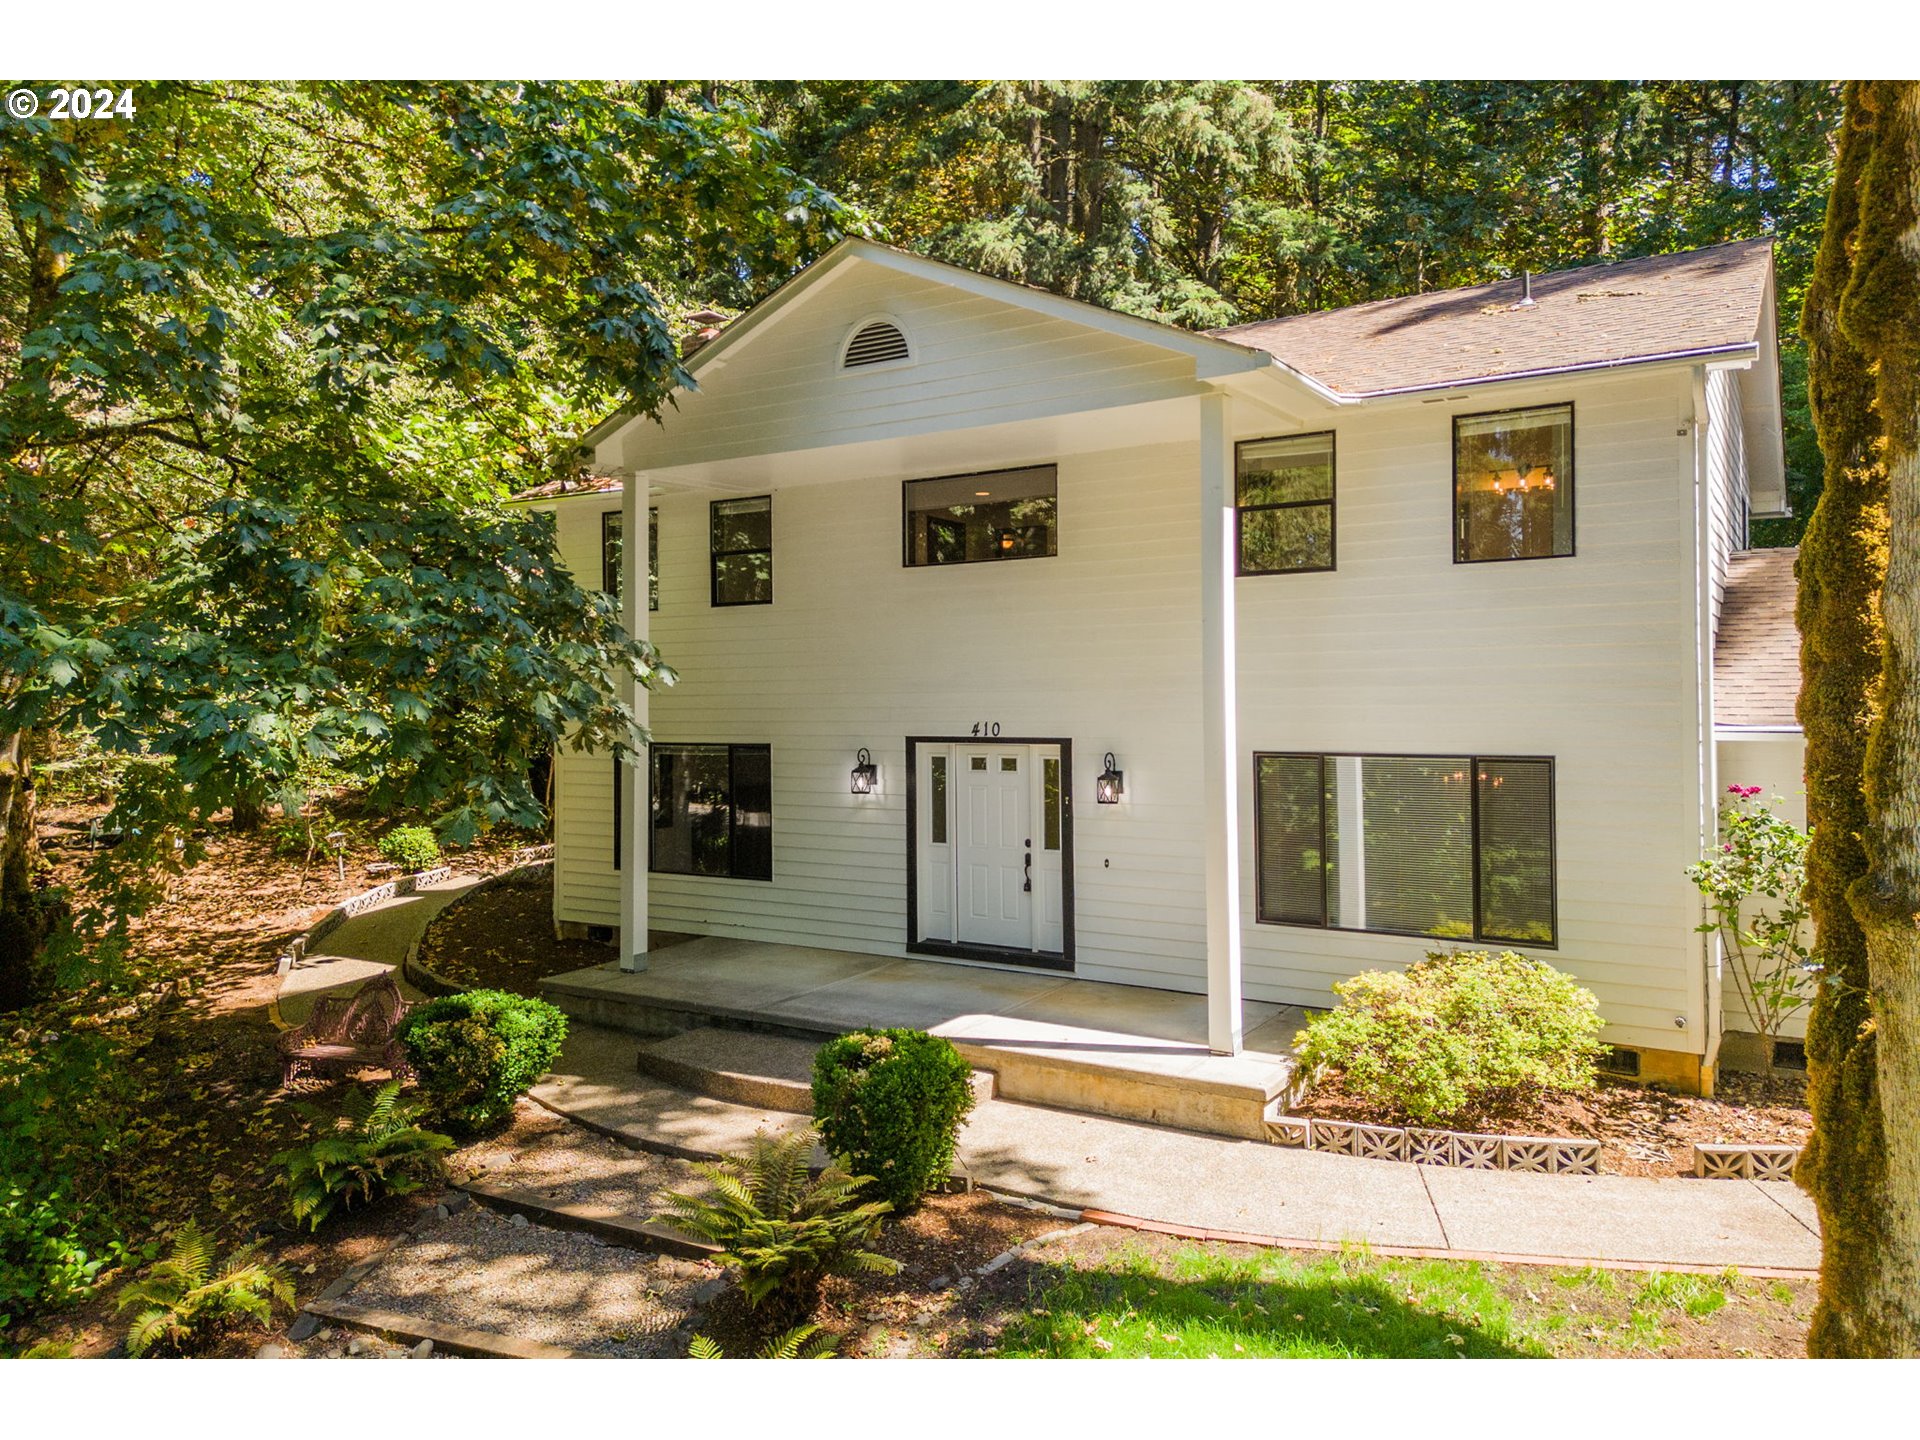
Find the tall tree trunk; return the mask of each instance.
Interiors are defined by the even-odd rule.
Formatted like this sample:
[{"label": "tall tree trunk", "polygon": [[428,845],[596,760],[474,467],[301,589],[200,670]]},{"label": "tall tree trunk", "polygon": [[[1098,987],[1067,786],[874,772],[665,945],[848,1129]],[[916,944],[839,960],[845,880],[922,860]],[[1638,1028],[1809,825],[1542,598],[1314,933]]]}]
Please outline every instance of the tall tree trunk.
[{"label": "tall tree trunk", "polygon": [[1877,601],[1886,569],[1886,486],[1870,364],[1839,328],[1839,307],[1849,281],[1859,213],[1859,182],[1873,142],[1872,117],[1862,114],[1849,85],[1832,193],[1801,327],[1808,343],[1809,396],[1825,463],[1824,487],[1801,544],[1797,620],[1802,637],[1803,686],[1798,709],[1806,740],[1805,773],[1812,838],[1807,855],[1807,898],[1823,967],[1808,1025],[1809,1097],[1815,1124],[1796,1178],[1815,1200],[1822,1228],[1821,1288],[1808,1339],[1811,1355],[1836,1356],[1886,1353],[1886,1339],[1902,1298],[1889,1293],[1879,1259],[1885,1248],[1887,1183],[1865,940],[1846,895],[1868,867],[1861,837],[1867,823],[1862,788],[1865,745],[1878,699],[1882,654]]},{"label": "tall tree trunk", "polygon": [[38,861],[32,734],[15,732],[0,736],[0,1012],[18,1006],[30,998],[33,962],[46,935],[45,915],[33,896],[32,877]]},{"label": "tall tree trunk", "polygon": [[1860,103],[1871,112],[1876,141],[1863,175],[1853,277],[1839,316],[1845,332],[1874,366],[1876,408],[1884,429],[1889,521],[1888,555],[1880,606],[1884,648],[1880,712],[1867,744],[1864,779],[1868,869],[1848,893],[1865,938],[1876,1033],[1876,1066],[1887,1174],[1884,1248],[1877,1258],[1887,1287],[1902,1297],[1878,1353],[1920,1357],[1920,81],[1880,81],[1860,86]]}]

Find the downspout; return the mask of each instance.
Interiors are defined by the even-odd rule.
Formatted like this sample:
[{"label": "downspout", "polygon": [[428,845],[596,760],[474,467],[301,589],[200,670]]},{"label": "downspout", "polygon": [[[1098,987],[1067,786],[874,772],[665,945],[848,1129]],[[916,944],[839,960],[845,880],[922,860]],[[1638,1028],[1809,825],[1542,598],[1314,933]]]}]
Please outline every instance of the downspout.
[{"label": "downspout", "polygon": [[[1694,682],[1696,755],[1696,857],[1705,853],[1717,833],[1717,757],[1713,737],[1713,694],[1712,535],[1709,472],[1710,428],[1706,366],[1697,366],[1691,376],[1693,507],[1695,538],[1694,573],[1696,674]],[[1702,1096],[1712,1096],[1723,1023],[1717,931],[1699,930],[1701,985],[1704,1033],[1700,1076]],[[1698,898],[1700,924],[1709,920],[1704,896]]]}]

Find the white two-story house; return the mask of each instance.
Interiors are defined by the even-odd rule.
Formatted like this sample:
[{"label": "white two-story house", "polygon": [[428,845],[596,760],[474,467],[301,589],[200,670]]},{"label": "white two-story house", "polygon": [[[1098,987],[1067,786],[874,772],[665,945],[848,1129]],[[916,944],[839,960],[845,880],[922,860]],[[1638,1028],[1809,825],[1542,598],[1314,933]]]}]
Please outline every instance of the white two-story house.
[{"label": "white two-story house", "polygon": [[1032,968],[1208,996],[1212,1049],[1238,1051],[1242,998],[1326,1006],[1335,981],[1451,945],[1521,949],[1575,975],[1599,995],[1612,1041],[1643,1076],[1709,1088],[1722,1017],[1718,963],[1685,871],[1713,830],[1716,797],[1747,758],[1797,793],[1798,738],[1790,720],[1737,737],[1716,721],[1715,627],[1749,519],[1785,508],[1770,247],[1743,243],[1194,334],[850,239],[692,354],[696,382],[660,420],[616,417],[589,436],[599,482],[545,496],[575,572],[625,587],[627,613],[682,679],[642,700],[654,741],[642,768],[568,750],[555,760],[556,922],[618,935],[623,965],[644,966],[647,927],[951,963]]}]

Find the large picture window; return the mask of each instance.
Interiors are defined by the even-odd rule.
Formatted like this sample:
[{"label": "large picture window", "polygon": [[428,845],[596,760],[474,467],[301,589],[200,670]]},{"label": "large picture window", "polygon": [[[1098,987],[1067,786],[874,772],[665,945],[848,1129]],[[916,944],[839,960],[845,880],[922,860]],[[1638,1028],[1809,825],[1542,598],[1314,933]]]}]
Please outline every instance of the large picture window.
[{"label": "large picture window", "polygon": [[1457,563],[1571,556],[1574,552],[1573,406],[1569,404],[1454,418],[1454,464],[1456,559]]},{"label": "large picture window", "polygon": [[1327,571],[1335,569],[1335,477],[1334,434],[1325,433],[1241,442],[1236,449],[1236,507],[1238,574],[1249,575]]},{"label": "large picture window", "polygon": [[649,870],[661,873],[722,876],[767,881],[772,879],[770,746],[761,745],[654,744],[651,748],[651,812]]},{"label": "large picture window", "polygon": [[1255,756],[1257,917],[1261,922],[1553,947],[1557,941],[1554,880],[1553,762],[1544,758],[1261,754]]},{"label": "large picture window", "polygon": [[[621,592],[621,553],[623,530],[623,513],[617,510],[602,513],[602,531],[603,591],[617,597]],[[649,611],[659,610],[658,522],[658,508],[649,508]]]},{"label": "large picture window", "polygon": [[906,482],[904,495],[905,523],[904,564],[913,567],[1042,557],[1056,554],[1057,468],[1050,465]]},{"label": "large picture window", "polygon": [[771,496],[746,499],[715,501],[711,507],[712,583],[711,602],[714,607],[773,603]]}]

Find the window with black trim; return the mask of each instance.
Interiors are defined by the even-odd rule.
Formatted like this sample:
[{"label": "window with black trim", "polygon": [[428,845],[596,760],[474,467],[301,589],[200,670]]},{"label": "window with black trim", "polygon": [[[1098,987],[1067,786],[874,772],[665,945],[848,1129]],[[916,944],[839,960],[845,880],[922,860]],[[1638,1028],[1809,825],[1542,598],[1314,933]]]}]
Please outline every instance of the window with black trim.
[{"label": "window with black trim", "polygon": [[[622,511],[604,511],[602,518],[602,590],[617,597],[621,594],[621,550],[624,521]],[[658,522],[658,508],[649,508],[649,611],[659,610]]]},{"label": "window with black trim", "polygon": [[1549,758],[1256,754],[1256,918],[1269,923],[1554,947],[1556,943],[1553,765]]},{"label": "window with black trim", "polygon": [[[650,746],[651,786],[651,824],[649,828],[649,870],[659,873],[720,876],[767,881],[772,880],[771,769],[769,745],[658,744]],[[616,782],[616,814],[620,792]]]},{"label": "window with black trim", "polygon": [[1574,506],[1573,405],[1566,404],[1454,417],[1455,563],[1563,557],[1574,555]]},{"label": "window with black trim", "polygon": [[716,607],[773,603],[771,496],[711,502],[712,605]]},{"label": "window with black trim", "polygon": [[1335,438],[1332,431],[1305,435],[1244,441],[1236,446],[1236,509],[1238,574],[1251,575],[1329,571],[1335,569]]},{"label": "window with black trim", "polygon": [[1034,558],[1056,554],[1057,466],[1043,466],[910,481],[904,485],[905,542],[904,563],[909,567]]}]

